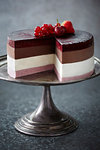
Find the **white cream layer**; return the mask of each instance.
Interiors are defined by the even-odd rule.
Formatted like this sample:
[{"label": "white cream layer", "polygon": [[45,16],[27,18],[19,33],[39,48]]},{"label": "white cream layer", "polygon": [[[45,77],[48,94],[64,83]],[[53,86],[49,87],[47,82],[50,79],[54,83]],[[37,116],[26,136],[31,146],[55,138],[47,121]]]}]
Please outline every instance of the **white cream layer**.
[{"label": "white cream layer", "polygon": [[55,66],[58,72],[62,78],[64,77],[68,77],[79,76],[87,73],[93,70],[94,68],[94,56],[86,60],[78,62],[71,63],[61,64],[61,63],[58,58],[59,57],[55,56]]},{"label": "white cream layer", "polygon": [[8,64],[8,68],[14,71],[17,71],[25,69],[37,67],[44,66],[52,64],[54,64],[54,54],[49,54],[47,55],[43,55],[31,57],[20,59],[15,59],[11,58],[8,54],[7,58]]},{"label": "white cream layer", "polygon": [[15,72],[21,70],[37,67],[44,66],[52,64],[54,64],[61,78],[68,77],[79,76],[87,73],[93,70],[94,68],[94,56],[86,60],[78,62],[62,64],[59,60],[57,56],[54,54],[50,54],[46,55],[43,55],[39,56],[31,57],[20,59],[16,59],[16,60],[12,58],[9,56],[7,56],[8,65],[8,69],[10,69]]}]

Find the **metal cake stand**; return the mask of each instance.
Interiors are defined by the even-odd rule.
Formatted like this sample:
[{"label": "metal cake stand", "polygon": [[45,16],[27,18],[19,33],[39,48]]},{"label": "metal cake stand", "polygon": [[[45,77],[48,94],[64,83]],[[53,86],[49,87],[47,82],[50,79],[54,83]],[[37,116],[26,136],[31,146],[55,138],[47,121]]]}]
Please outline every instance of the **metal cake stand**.
[{"label": "metal cake stand", "polygon": [[[16,79],[11,78],[7,73],[7,57],[6,55],[0,57],[0,79],[12,82],[17,83],[28,85],[44,86],[43,87],[43,92],[40,104],[36,110],[34,112],[27,114],[17,121],[15,123],[15,125],[14,125],[17,130],[25,134],[39,136],[56,136],[66,134],[71,132],[77,129],[78,125],[78,124],[74,118],[67,114],[58,110],[58,109],[53,102],[50,89],[50,86],[54,86],[61,85],[70,84],[78,82],[83,81],[83,80],[76,80],[68,82],[66,81],[62,82],[58,81],[58,80],[54,72],[49,72],[39,73],[35,75],[32,75]],[[100,61],[99,59],[95,57],[95,70],[92,76],[88,78],[84,79],[85,80],[87,80],[95,77],[99,75],[100,75]]]}]

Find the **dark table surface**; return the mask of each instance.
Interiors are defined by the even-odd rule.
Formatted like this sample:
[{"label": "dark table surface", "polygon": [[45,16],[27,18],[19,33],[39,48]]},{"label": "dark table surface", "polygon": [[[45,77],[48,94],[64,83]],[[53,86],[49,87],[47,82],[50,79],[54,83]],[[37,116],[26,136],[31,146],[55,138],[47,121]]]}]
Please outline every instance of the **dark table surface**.
[{"label": "dark table surface", "polygon": [[[78,129],[74,132],[70,134],[56,137],[40,137],[28,136],[20,133],[16,131],[13,125],[16,120],[25,114],[34,110],[38,105],[41,97],[42,91],[42,87],[34,86],[18,85],[20,84],[9,83],[5,81],[0,81],[0,150],[47,150],[45,149],[52,150],[100,150],[100,77],[82,82],[71,85],[68,85],[51,87],[52,95],[55,103],[61,111],[63,110],[71,115],[76,118],[80,125]],[[33,28],[34,26],[41,25],[44,23],[50,23],[55,24],[57,17],[60,22],[67,19],[72,21],[76,29],[86,30],[94,35],[95,45],[95,56],[100,57],[100,4],[100,0],[49,0],[28,0],[13,0],[0,0],[0,56],[6,54],[6,43],[7,35],[12,31],[28,28]]]}]

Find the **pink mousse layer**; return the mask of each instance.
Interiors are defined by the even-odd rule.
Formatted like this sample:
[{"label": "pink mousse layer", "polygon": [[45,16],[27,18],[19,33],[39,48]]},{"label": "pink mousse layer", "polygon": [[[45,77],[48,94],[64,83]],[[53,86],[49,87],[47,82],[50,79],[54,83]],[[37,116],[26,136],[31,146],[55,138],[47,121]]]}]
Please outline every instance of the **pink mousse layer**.
[{"label": "pink mousse layer", "polygon": [[45,71],[49,70],[53,70],[54,66],[53,64],[49,65],[43,66],[32,68],[21,70],[15,72],[13,71],[9,68],[8,69],[8,73],[11,77],[16,78],[24,76],[33,74]]},{"label": "pink mousse layer", "polygon": [[94,70],[91,71],[85,74],[79,76],[67,77],[61,78],[61,77],[57,70],[52,63],[51,65],[49,65],[38,67],[32,68],[21,70],[15,72],[13,71],[9,68],[8,69],[8,73],[11,77],[16,78],[24,76],[33,74],[46,71],[51,70],[55,69],[54,70],[55,72],[60,82],[61,81],[71,81],[84,79],[89,77],[93,74]]},{"label": "pink mousse layer", "polygon": [[61,80],[62,82],[65,81],[72,81],[84,79],[89,77],[93,74],[94,70],[91,71],[85,74],[77,76],[70,77],[66,77],[62,78],[61,77],[56,68],[54,66],[54,70],[60,82]]}]

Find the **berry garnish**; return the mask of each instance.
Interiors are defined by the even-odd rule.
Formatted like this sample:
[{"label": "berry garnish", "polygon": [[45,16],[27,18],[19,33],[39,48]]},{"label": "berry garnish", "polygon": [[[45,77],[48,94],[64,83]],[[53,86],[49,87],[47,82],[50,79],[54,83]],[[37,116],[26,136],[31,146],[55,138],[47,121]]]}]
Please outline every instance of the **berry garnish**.
[{"label": "berry garnish", "polygon": [[67,33],[74,33],[76,31],[74,29],[71,21],[64,21],[61,25],[65,27],[67,31]]},{"label": "berry garnish", "polygon": [[40,27],[41,26],[37,26],[34,31],[34,35],[37,37],[38,37],[53,36],[54,36],[54,35],[59,37],[64,35],[68,33],[73,33],[76,31],[74,29],[71,21],[64,21],[61,25],[58,21],[58,20],[57,18],[57,22],[53,28],[52,24],[44,24]]},{"label": "berry garnish", "polygon": [[54,32],[55,30],[55,35],[59,37],[65,35],[66,33],[66,28],[64,26],[60,26],[62,25],[58,22],[58,18],[57,20],[57,24],[55,24],[55,27]]},{"label": "berry garnish", "polygon": [[57,24],[56,22],[55,27],[60,26],[61,26],[61,25],[58,20],[57,18]]},{"label": "berry garnish", "polygon": [[34,35],[37,36],[41,36],[41,27],[37,26],[34,31]]},{"label": "berry garnish", "polygon": [[55,29],[55,35],[58,37],[65,35],[67,31],[65,27],[63,26],[56,26]]},{"label": "berry garnish", "polygon": [[43,24],[42,27],[37,26],[34,31],[34,35],[37,37],[50,36],[54,35],[54,27],[50,24]]}]

